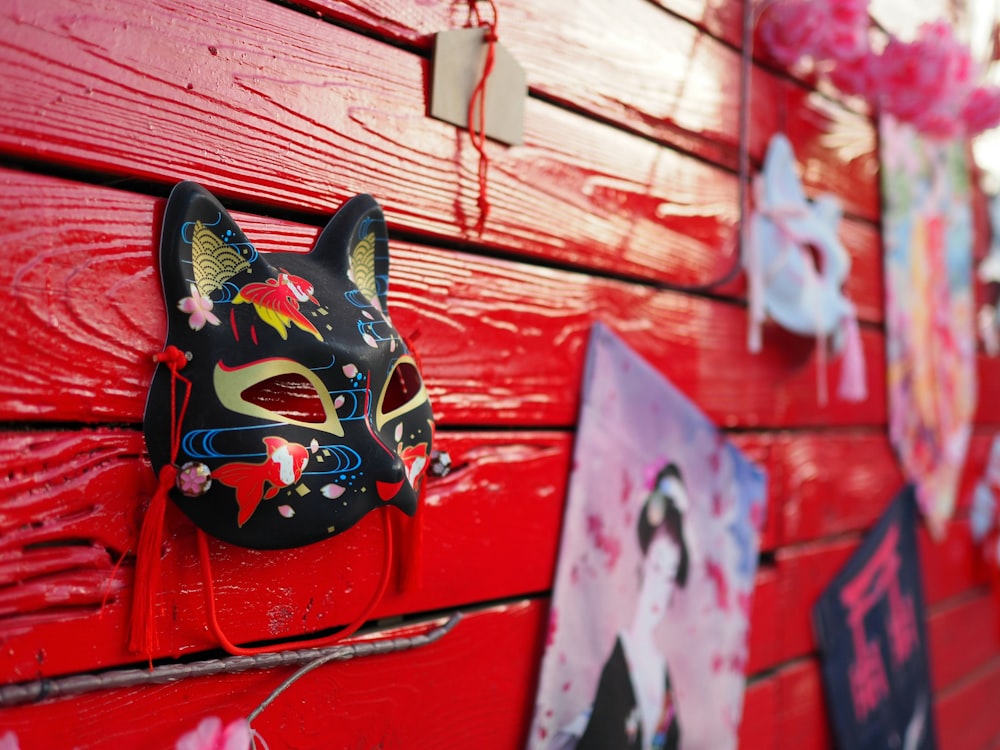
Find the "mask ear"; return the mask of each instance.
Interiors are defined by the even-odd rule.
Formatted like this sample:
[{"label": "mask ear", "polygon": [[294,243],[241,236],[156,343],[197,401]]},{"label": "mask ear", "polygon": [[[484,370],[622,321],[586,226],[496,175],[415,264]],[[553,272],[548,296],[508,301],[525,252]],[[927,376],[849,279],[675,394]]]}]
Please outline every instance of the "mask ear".
[{"label": "mask ear", "polygon": [[319,237],[311,255],[321,261],[326,268],[338,274],[348,275],[358,288],[358,293],[348,293],[348,300],[359,308],[374,306],[387,315],[387,301],[389,262],[388,237],[384,216],[377,202],[371,196],[362,194],[349,200],[330,221]]},{"label": "mask ear", "polygon": [[[175,186],[169,197],[165,213],[160,248],[160,268],[165,300],[178,300],[192,296],[192,285],[201,297],[217,302],[228,302],[238,291],[239,285],[232,280],[242,274],[251,274],[260,261],[257,252],[233,219],[217,200],[201,186],[193,182],[182,182]],[[261,282],[267,276],[261,273]]]}]

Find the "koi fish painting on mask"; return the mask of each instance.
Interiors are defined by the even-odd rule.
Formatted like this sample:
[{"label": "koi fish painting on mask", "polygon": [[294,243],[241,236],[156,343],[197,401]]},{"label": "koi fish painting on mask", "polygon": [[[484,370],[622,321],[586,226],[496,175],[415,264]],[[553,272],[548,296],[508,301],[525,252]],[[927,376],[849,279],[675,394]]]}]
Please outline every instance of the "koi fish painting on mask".
[{"label": "koi fish painting on mask", "polygon": [[[410,516],[415,512],[432,445],[434,428],[431,406],[415,360],[388,317],[388,239],[383,213],[372,197],[363,194],[348,201],[332,219],[308,254],[258,252],[219,202],[201,186],[185,181],[174,188],[166,206],[160,252],[160,268],[168,320],[167,346],[177,346],[188,358],[182,374],[191,382],[190,400],[176,429],[178,480],[170,496],[194,523],[220,540],[252,548],[271,549],[303,546],[348,529],[370,511],[389,503]],[[170,369],[161,363],[153,378],[143,420],[152,465],[158,470],[171,459],[171,420],[176,418],[178,393]]]}]

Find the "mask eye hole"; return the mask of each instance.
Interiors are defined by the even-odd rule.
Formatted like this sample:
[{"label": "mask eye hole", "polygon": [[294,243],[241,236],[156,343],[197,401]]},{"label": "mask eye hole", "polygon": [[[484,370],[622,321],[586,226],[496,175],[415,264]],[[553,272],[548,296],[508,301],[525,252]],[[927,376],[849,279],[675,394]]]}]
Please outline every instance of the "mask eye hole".
[{"label": "mask eye hole", "polygon": [[313,424],[323,423],[327,419],[325,408],[320,396],[311,382],[303,375],[292,372],[271,376],[252,385],[243,390],[240,395],[243,401],[267,410],[286,419]]},{"label": "mask eye hole", "polygon": [[233,412],[268,422],[280,422],[317,429],[341,437],[345,434],[326,386],[316,374],[297,362],[282,358],[271,358],[232,367],[218,361],[213,374],[213,383],[216,395],[222,405]]},{"label": "mask eye hole", "polygon": [[386,414],[394,411],[405,405],[411,400],[421,393],[422,381],[419,372],[414,364],[406,360],[399,362],[393,371],[385,387],[384,394],[380,404],[380,413]]}]

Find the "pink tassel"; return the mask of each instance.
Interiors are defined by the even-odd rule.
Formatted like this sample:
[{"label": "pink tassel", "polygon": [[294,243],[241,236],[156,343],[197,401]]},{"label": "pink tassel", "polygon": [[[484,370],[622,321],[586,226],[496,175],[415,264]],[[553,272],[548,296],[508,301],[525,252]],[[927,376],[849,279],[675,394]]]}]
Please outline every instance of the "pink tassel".
[{"label": "pink tassel", "polygon": [[857,402],[867,399],[866,369],[863,348],[856,316],[852,314],[844,318],[843,326],[844,346],[841,364],[841,376],[838,393],[841,400]]}]

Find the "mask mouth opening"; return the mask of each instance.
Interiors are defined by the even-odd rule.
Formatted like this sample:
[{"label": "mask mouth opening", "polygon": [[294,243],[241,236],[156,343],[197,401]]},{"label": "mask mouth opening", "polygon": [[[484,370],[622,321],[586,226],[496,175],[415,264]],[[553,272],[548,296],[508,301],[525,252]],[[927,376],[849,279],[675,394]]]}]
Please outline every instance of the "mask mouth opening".
[{"label": "mask mouth opening", "polygon": [[240,396],[243,401],[262,408],[272,413],[288,419],[311,424],[322,424],[327,418],[323,402],[312,383],[303,375],[296,373],[283,373],[266,378],[250,386],[242,391]]},{"label": "mask mouth opening", "polygon": [[390,375],[389,381],[386,385],[380,407],[380,411],[384,414],[390,413],[405,405],[421,392],[422,382],[419,372],[414,364],[405,360],[398,363]]}]

